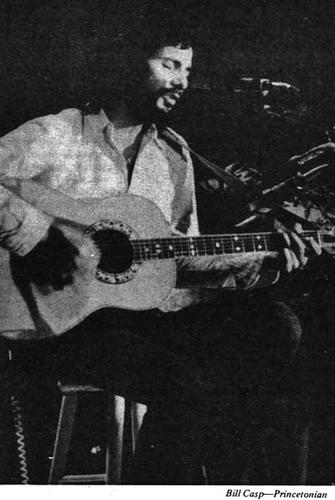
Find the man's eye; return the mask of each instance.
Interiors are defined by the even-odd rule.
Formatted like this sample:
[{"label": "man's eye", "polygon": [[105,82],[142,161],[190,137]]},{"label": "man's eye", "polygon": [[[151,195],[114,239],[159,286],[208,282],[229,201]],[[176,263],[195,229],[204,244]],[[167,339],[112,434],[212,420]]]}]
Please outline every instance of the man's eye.
[{"label": "man's eye", "polygon": [[171,63],[165,62],[164,64],[163,62],[163,67],[168,68],[166,69],[173,70],[174,68],[174,67],[173,63]]}]

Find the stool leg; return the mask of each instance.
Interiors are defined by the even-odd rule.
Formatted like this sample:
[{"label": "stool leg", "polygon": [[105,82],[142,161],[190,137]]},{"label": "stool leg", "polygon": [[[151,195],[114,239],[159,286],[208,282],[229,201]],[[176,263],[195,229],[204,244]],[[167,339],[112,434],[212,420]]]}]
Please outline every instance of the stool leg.
[{"label": "stool leg", "polygon": [[132,449],[134,454],[135,452],[136,444],[139,432],[142,425],[144,416],[147,411],[147,406],[143,404],[134,402],[131,402],[131,419],[132,441]]},{"label": "stool leg", "polygon": [[294,484],[305,485],[307,484],[308,476],[308,466],[309,444],[309,426],[308,424],[299,436],[292,436],[292,441],[296,441],[295,445],[296,451],[296,461],[295,459],[296,467],[296,473],[294,479]]},{"label": "stool leg", "polygon": [[123,442],[124,425],[125,415],[125,398],[113,394],[109,394],[108,398],[107,421],[107,438],[106,461],[106,484],[121,484],[121,479],[122,462]]},{"label": "stool leg", "polygon": [[58,423],[52,461],[50,471],[48,484],[58,484],[59,480],[64,476],[66,464],[66,461],[70,445],[74,420],[77,407],[78,399],[77,394],[65,394],[62,398],[61,408]]}]

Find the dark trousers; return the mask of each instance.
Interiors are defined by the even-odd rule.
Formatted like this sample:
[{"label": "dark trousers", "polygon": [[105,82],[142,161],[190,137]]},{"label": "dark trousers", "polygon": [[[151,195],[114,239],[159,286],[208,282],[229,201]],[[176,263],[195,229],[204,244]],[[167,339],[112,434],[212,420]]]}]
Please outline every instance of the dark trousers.
[{"label": "dark trousers", "polygon": [[[290,383],[289,368],[297,349],[300,336],[300,323],[290,308],[281,302],[260,302],[249,297],[228,294],[211,305],[193,307],[174,313],[161,313],[157,311],[136,312],[108,309],[93,314],[78,327],[56,339],[33,342],[17,342],[10,346],[13,354],[15,376],[42,390],[45,382],[55,383],[59,380],[65,383],[94,383],[112,387],[113,391],[149,405],[147,424],[153,433],[152,419],[160,422],[156,440],[160,444],[153,447],[144,440],[142,457],[128,482],[146,483],[187,482],[180,476],[182,457],[187,451],[190,463],[218,464],[222,458],[230,455],[227,466],[222,465],[232,485],[241,472],[240,467],[245,455],[243,442],[247,433],[255,435],[267,407],[276,395],[284,391]],[[171,460],[176,466],[175,474],[168,480],[162,468],[153,479],[147,462],[158,463],[168,459],[167,447],[174,455],[179,448],[179,466],[176,456]],[[216,482],[225,482],[217,471]]]}]

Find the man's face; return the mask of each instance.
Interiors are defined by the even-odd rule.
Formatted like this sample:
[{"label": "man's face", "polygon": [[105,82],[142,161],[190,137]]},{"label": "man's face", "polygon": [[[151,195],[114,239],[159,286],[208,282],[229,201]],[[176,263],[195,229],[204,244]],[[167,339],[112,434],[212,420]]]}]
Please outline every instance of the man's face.
[{"label": "man's face", "polygon": [[146,104],[150,106],[153,112],[168,113],[174,106],[188,86],[188,79],[192,64],[193,51],[192,48],[182,49],[178,47],[170,46],[165,46],[159,50],[156,54],[149,58],[147,62],[149,71],[144,90],[146,97]]}]

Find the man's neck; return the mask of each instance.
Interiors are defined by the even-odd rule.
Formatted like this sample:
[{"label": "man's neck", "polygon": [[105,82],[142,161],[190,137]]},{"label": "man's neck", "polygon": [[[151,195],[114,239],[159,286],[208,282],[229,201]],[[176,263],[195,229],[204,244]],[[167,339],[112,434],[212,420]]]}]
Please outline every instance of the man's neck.
[{"label": "man's neck", "polygon": [[108,106],[105,111],[109,119],[113,124],[115,130],[120,130],[125,129],[134,130],[138,129],[138,132],[142,128],[144,124],[144,120],[136,116],[136,114],[131,111],[125,102],[121,102],[115,109],[108,109]]},{"label": "man's neck", "polygon": [[127,162],[132,162],[138,150],[144,128],[144,124],[142,120],[136,119],[135,116],[124,103],[120,103],[117,108],[110,110],[106,108],[105,112],[110,121],[112,122],[114,131],[113,134],[113,139],[119,150],[124,156]]}]

